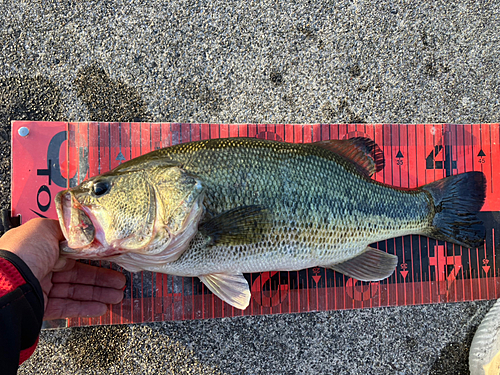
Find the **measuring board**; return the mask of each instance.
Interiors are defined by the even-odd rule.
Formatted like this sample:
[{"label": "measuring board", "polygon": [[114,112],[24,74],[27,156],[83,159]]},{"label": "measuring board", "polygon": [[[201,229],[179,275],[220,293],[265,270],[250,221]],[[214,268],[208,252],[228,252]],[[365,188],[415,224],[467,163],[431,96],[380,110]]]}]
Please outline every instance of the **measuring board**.
[{"label": "measuring board", "polygon": [[[375,243],[374,247],[398,256],[399,261],[395,273],[387,279],[377,282],[361,282],[328,269],[318,267],[294,272],[268,272],[245,275],[251,287],[252,296],[249,307],[243,311],[234,308],[218,299],[196,278],[185,278],[150,272],[130,273],[111,263],[91,262],[123,271],[128,278],[123,303],[113,306],[103,317],[70,319],[57,323],[61,326],[73,326],[130,323],[330,310],[492,299],[500,297],[498,248],[500,249],[500,143],[499,124],[423,124],[401,125],[397,124],[271,125],[184,124],[174,123],[82,123],[17,121],[12,123],[12,215],[21,215],[23,222],[35,217],[57,218],[53,200],[57,192],[68,186],[74,186],[89,177],[108,171],[125,161],[153,150],[185,142],[215,138],[238,137],[254,137],[288,142],[307,143],[330,139],[344,139],[362,136],[373,139],[384,151],[386,167],[372,177],[378,181],[398,187],[413,188],[447,176],[470,171],[483,171],[487,179],[486,201],[479,217],[484,221],[487,233],[484,247],[471,249],[423,237],[410,235]],[[22,126],[30,133],[23,137],[18,133]]]}]

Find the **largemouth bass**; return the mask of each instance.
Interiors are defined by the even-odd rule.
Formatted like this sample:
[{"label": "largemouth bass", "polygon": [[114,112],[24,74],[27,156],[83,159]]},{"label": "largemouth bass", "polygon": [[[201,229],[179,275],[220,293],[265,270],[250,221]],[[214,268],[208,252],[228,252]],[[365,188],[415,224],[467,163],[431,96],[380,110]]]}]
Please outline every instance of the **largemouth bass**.
[{"label": "largemouth bass", "polygon": [[484,203],[486,182],[482,172],[469,172],[453,176],[413,189],[401,189],[377,182],[369,177],[384,167],[383,153],[374,142],[366,138],[325,141],[309,144],[294,144],[247,138],[228,138],[186,143],[158,150],[126,162],[111,171],[89,179],[76,187],[59,193],[55,200],[61,227],[68,242],[61,245],[62,254],[77,259],[109,259],[130,271],[147,270],[181,276],[196,276],[214,293],[224,301],[240,309],[247,308],[251,292],[243,273],[298,270],[318,266],[327,267],[362,281],[380,280],[392,275],[397,265],[397,256],[369,247],[371,243],[409,234],[418,234],[468,247],[478,247],[484,242],[485,228],[476,215]]}]

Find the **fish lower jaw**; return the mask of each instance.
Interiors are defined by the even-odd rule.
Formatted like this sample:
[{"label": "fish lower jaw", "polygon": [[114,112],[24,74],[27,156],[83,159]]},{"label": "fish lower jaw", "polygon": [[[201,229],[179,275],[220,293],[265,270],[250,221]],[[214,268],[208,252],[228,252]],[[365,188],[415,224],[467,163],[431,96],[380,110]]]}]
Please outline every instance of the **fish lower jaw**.
[{"label": "fish lower jaw", "polygon": [[112,259],[123,254],[125,250],[107,245],[103,245],[96,237],[93,242],[88,246],[81,248],[73,248],[68,246],[68,242],[64,241],[60,243],[60,254],[68,258],[75,259],[103,260]]},{"label": "fish lower jaw", "polygon": [[78,260],[82,259],[93,260],[107,260],[114,259],[122,254],[119,253],[110,253],[106,254],[102,252],[94,252],[90,253],[82,252],[70,252],[64,251],[61,255],[67,258]]}]

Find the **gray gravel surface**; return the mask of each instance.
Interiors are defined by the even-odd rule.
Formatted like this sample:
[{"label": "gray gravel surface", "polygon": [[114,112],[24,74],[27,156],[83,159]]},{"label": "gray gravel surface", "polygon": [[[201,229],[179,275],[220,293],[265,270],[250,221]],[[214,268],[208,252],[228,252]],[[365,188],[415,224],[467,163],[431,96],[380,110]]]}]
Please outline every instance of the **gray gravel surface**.
[{"label": "gray gravel surface", "polygon": [[[147,121],[253,123],[381,122],[406,123],[444,122],[459,123],[499,122],[500,102],[500,3],[488,1],[288,1],[76,1],[0,1],[0,192],[2,207],[8,207],[10,184],[10,120]],[[468,349],[473,333],[492,302],[454,304],[167,323],[43,331],[37,353],[20,368],[20,374],[198,373],[259,374],[468,374]]]}]

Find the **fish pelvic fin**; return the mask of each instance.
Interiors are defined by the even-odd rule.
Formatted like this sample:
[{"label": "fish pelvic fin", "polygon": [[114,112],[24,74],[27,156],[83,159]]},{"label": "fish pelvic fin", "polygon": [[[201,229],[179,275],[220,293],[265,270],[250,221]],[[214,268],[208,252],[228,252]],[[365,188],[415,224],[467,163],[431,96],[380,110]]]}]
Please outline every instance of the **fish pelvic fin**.
[{"label": "fish pelvic fin", "polygon": [[199,227],[200,233],[209,238],[211,245],[221,244],[232,245],[251,243],[257,242],[261,240],[263,235],[270,230],[272,223],[269,211],[261,206],[255,205],[237,207],[216,216],[203,223]]},{"label": "fish pelvic fin", "polygon": [[352,278],[362,281],[376,281],[384,279],[392,275],[398,263],[398,257],[396,256],[368,246],[363,252],[355,257],[341,263],[325,266]]},{"label": "fish pelvic fin", "polygon": [[220,273],[221,274],[212,274],[199,276],[199,279],[207,286],[209,290],[225,302],[236,308],[243,310],[249,305],[251,295],[248,283],[244,276],[241,273],[233,275]]},{"label": "fish pelvic fin", "polygon": [[461,174],[450,176],[423,186],[419,189],[426,191],[432,196],[434,207],[434,214],[431,227],[424,234],[429,237],[446,241],[470,248],[480,247],[484,242],[485,238],[485,228],[482,221],[478,219],[477,214],[481,209],[484,203],[486,191],[486,180],[485,175],[481,172],[467,172]]},{"label": "fish pelvic fin", "polygon": [[343,157],[354,164],[359,173],[367,177],[371,177],[375,173],[383,169],[385,164],[384,154],[378,145],[371,139],[363,137],[355,137],[345,140],[327,140],[313,143],[313,145],[323,148]]}]

